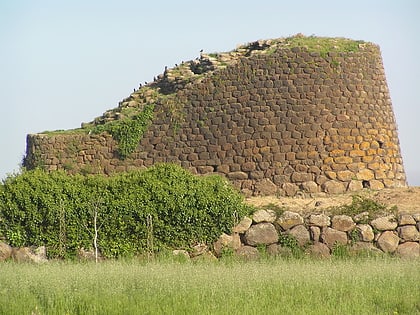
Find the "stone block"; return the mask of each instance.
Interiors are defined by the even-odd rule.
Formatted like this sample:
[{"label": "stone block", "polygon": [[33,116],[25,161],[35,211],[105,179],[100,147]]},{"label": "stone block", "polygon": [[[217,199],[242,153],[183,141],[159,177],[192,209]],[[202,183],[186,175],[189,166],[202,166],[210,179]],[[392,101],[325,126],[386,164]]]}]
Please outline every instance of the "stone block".
[{"label": "stone block", "polygon": [[277,243],[278,239],[278,234],[273,224],[269,223],[258,223],[260,224],[252,225],[245,233],[244,239],[246,244],[252,246],[263,245],[267,245]]},{"label": "stone block", "polygon": [[322,185],[323,192],[324,191],[330,194],[340,194],[345,192],[346,190],[346,189],[345,185],[341,182],[331,180],[326,182]]},{"label": "stone block", "polygon": [[356,227],[359,237],[360,240],[364,242],[370,242],[374,240],[374,233],[372,227],[368,224],[358,224]]},{"label": "stone block", "polygon": [[378,238],[377,243],[379,248],[383,251],[387,253],[394,253],[397,248],[400,240],[396,233],[392,231],[384,231],[386,232],[382,232]]},{"label": "stone block", "polygon": [[415,225],[407,225],[405,226],[401,226],[397,229],[399,237],[405,242],[408,241],[419,241],[420,239],[420,233],[417,229]]},{"label": "stone block", "polygon": [[332,223],[332,228],[341,231],[346,232],[350,231],[354,229],[356,225],[352,218],[350,216],[344,215],[334,215],[331,221]]},{"label": "stone block", "polygon": [[387,215],[389,216],[381,217],[380,217],[371,221],[371,226],[380,231],[393,230],[395,230],[396,229],[398,225],[396,217],[393,215]]},{"label": "stone block", "polygon": [[237,225],[233,227],[232,231],[235,233],[244,233],[249,229],[252,224],[252,219],[246,216],[237,224]]},{"label": "stone block", "polygon": [[303,225],[298,225],[291,228],[291,229],[287,231],[287,235],[288,234],[294,237],[297,241],[299,245],[303,247],[303,246],[307,245],[310,241],[310,234],[307,228],[302,224]]},{"label": "stone block", "polygon": [[272,223],[276,220],[276,213],[272,210],[266,210],[262,209],[257,211],[253,214],[252,218],[255,223],[267,222]]},{"label": "stone block", "polygon": [[404,243],[399,245],[396,250],[396,255],[403,258],[408,258],[412,259],[413,258],[417,258],[417,260],[420,256],[420,247],[419,243],[415,242],[406,242]]},{"label": "stone block", "polygon": [[320,227],[325,227],[330,226],[331,222],[330,217],[324,214],[311,214],[309,217],[309,224],[312,225]]},{"label": "stone block", "polygon": [[348,241],[347,233],[340,231],[328,227],[323,230],[323,231],[321,235],[321,240],[331,249],[337,244],[341,245],[345,245],[349,242]]},{"label": "stone block", "polygon": [[295,226],[300,225],[304,223],[303,217],[299,214],[295,212],[288,211],[284,211],[278,218],[275,222],[277,224],[284,230],[287,230]]},{"label": "stone block", "polygon": [[407,214],[399,214],[398,219],[399,224],[400,226],[407,225],[414,225],[416,224],[416,220],[414,219],[413,215]]}]

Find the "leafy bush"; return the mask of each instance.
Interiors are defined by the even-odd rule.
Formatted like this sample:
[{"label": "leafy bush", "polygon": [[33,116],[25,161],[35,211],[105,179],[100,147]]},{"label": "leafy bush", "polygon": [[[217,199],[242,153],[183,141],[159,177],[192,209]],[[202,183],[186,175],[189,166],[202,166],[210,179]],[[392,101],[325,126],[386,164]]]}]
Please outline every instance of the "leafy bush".
[{"label": "leafy bush", "polygon": [[[158,251],[167,248],[188,248],[198,242],[210,244],[223,232],[228,233],[238,218],[246,214],[251,210],[243,202],[243,197],[224,179],[218,176],[197,177],[178,166],[170,164],[160,164],[146,170],[124,173],[109,177],[98,175],[83,176],[79,175],[72,176],[60,171],[48,173],[41,170],[29,171],[7,178],[0,187],[0,234],[4,235],[13,246],[46,245],[50,257],[72,257],[79,248],[92,248],[95,226],[98,233],[98,246],[103,255],[109,257],[130,256],[147,251]],[[96,215],[96,226],[94,221]]]}]

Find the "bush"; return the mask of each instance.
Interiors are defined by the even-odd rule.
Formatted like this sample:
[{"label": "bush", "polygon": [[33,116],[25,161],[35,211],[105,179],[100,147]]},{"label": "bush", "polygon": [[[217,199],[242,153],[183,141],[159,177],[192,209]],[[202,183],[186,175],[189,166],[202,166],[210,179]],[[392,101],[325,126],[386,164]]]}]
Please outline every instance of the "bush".
[{"label": "bush", "polygon": [[0,186],[0,234],[4,235],[13,246],[46,245],[50,257],[73,257],[79,248],[93,248],[95,226],[98,233],[98,247],[105,257],[131,256],[143,252],[157,251],[170,248],[188,248],[197,243],[211,244],[223,232],[228,233],[236,221],[251,210],[243,202],[243,197],[224,179],[218,176],[198,177],[176,165],[168,164],[160,164],[146,170],[124,173],[109,177],[98,175],[83,176],[79,175],[69,175],[60,171],[48,173],[41,170],[26,171],[21,174],[9,177]]}]

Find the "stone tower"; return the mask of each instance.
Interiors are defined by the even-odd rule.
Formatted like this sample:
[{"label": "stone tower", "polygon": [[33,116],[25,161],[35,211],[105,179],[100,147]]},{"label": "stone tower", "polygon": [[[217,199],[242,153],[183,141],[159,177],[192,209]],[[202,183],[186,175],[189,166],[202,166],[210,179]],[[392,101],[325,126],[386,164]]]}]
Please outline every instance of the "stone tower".
[{"label": "stone tower", "polygon": [[310,193],[322,192],[338,193],[363,189],[407,186],[399,145],[396,124],[385,76],[379,47],[375,44],[339,38],[305,37],[297,35],[293,37],[253,42],[226,53],[201,54],[199,58],[168,68],[151,83],[140,87],[114,109],[108,111],[90,123],[84,123],[80,129],[27,136],[27,153],[23,164],[29,169],[41,166],[48,170],[63,169],[71,173],[103,173],[108,174],[145,167],[162,162],[176,163],[198,174],[218,173],[226,177],[247,194],[275,194],[293,196],[299,191]]}]

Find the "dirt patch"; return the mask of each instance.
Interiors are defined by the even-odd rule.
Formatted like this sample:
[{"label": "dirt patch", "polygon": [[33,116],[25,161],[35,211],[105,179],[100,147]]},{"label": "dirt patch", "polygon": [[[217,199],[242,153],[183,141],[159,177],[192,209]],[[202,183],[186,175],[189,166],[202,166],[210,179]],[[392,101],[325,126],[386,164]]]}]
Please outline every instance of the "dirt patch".
[{"label": "dirt patch", "polygon": [[407,187],[403,188],[385,189],[377,191],[367,189],[358,192],[335,195],[318,194],[310,196],[286,197],[269,196],[261,197],[250,197],[246,199],[246,203],[253,205],[258,208],[268,206],[282,207],[288,210],[301,213],[306,213],[314,211],[318,212],[333,207],[352,203],[352,196],[357,195],[374,200],[389,207],[396,206],[399,213],[420,213],[420,187]]}]

